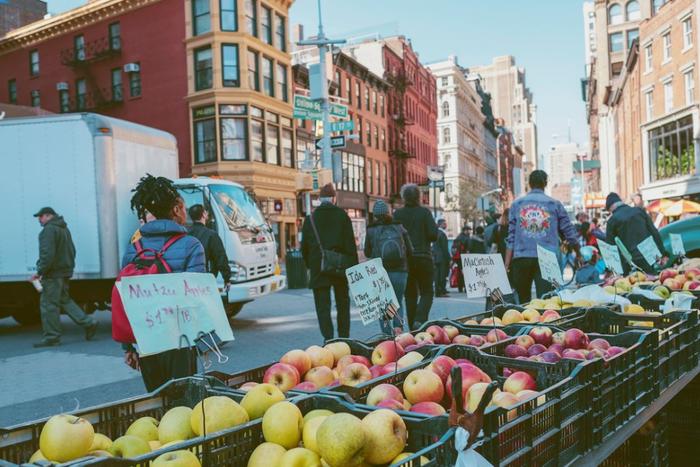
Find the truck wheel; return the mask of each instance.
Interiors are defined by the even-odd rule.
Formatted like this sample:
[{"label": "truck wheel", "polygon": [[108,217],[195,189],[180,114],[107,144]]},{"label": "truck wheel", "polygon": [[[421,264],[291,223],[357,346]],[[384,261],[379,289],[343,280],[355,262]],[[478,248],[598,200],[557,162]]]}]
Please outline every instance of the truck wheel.
[{"label": "truck wheel", "polygon": [[19,324],[24,325],[31,325],[39,323],[41,320],[40,314],[37,306],[26,306],[15,311],[12,316]]},{"label": "truck wheel", "polygon": [[233,318],[234,317],[240,312],[243,307],[245,303],[239,302],[235,303],[228,303],[224,305],[226,313],[229,319]]}]

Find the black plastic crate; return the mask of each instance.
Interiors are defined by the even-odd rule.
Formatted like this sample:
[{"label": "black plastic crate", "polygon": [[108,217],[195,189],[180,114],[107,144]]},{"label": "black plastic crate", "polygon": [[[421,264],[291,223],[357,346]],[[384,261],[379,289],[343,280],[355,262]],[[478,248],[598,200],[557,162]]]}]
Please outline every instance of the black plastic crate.
[{"label": "black plastic crate", "polygon": [[666,412],[662,411],[645,424],[642,428],[626,441],[609,457],[600,465],[604,467],[667,467],[670,463],[670,453],[668,418]]},{"label": "black plastic crate", "polygon": [[[561,325],[569,323],[581,316],[592,310],[611,311],[616,311],[620,310],[619,305],[611,304],[585,308],[583,307],[571,307],[560,310],[555,310],[561,315],[560,319],[543,323],[519,322],[500,327],[504,330],[509,327],[524,327],[542,324],[555,325]],[[473,315],[456,318],[455,321],[463,324],[470,320],[475,320],[479,323],[483,319],[493,316],[502,318],[504,313],[510,309],[515,309],[521,312],[528,307],[518,305],[506,304],[502,304],[494,307],[492,310]],[[468,327],[473,328],[484,328],[489,329],[493,326],[487,325],[479,325],[469,324]]]},{"label": "black plastic crate", "polygon": [[669,428],[670,465],[679,466],[696,465],[700,456],[700,427],[697,422],[700,418],[700,376],[696,376],[678,395],[671,400],[667,407]]}]

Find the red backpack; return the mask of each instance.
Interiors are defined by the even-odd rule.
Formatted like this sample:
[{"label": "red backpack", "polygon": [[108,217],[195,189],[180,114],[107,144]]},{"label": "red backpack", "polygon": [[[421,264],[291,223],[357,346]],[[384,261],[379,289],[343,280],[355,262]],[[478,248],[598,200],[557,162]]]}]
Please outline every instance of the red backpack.
[{"label": "red backpack", "polygon": [[112,292],[112,335],[114,340],[118,342],[131,344],[136,342],[132,329],[127,316],[118,290],[115,284],[124,277],[154,274],[171,273],[172,269],[165,260],[163,256],[167,249],[180,239],[186,236],[185,232],[171,236],[165,243],[159,251],[152,249],[144,249],[139,238],[133,243],[136,250],[136,255],[120,272],[116,279]]}]

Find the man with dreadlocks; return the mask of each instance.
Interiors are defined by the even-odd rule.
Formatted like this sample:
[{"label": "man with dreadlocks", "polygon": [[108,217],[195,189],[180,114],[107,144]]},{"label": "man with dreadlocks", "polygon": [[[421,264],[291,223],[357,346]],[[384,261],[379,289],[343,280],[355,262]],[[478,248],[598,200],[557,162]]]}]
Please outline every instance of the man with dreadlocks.
[{"label": "man with dreadlocks", "polygon": [[[206,272],[203,247],[197,239],[187,234],[187,230],[184,226],[186,222],[186,209],[184,201],[177,191],[171,180],[163,177],[155,177],[148,174],[140,180],[133,192],[131,207],[143,223],[130,242],[122,261],[122,268],[134,262],[138,256],[137,249],[163,252],[163,259],[173,273],[182,272]],[[139,357],[131,342],[123,344],[126,351],[125,362],[134,369],[140,368],[147,391],[152,391],[171,379],[193,375],[196,371],[196,360],[194,352],[190,349],[173,350],[154,355]],[[115,325],[113,316],[113,335]]]}]

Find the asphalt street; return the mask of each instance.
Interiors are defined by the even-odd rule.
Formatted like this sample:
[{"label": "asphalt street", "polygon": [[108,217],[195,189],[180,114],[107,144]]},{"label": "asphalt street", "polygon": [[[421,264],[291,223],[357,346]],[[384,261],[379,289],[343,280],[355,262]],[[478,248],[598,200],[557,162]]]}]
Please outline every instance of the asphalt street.
[{"label": "asphalt street", "polygon": [[[95,315],[99,322],[97,339],[89,342],[85,341],[83,331],[66,316],[62,316],[63,334],[61,347],[46,349],[33,349],[32,344],[41,338],[40,326],[20,327],[12,318],[0,319],[0,427],[5,427],[67,411],[98,405],[138,395],[145,392],[139,373],[125,366],[120,346],[111,339],[110,313],[99,310]],[[211,369],[231,373],[251,368],[276,360],[289,349],[304,348],[322,342],[313,305],[311,290],[285,290],[246,305],[236,319],[232,320],[235,341],[226,347],[225,353],[230,357],[226,364],[215,363]],[[456,317],[484,310],[484,300],[468,300],[464,294],[453,293],[451,297],[435,299],[430,318]],[[363,326],[356,311],[352,312],[351,337],[361,339],[371,337],[379,332],[378,324]]]}]

